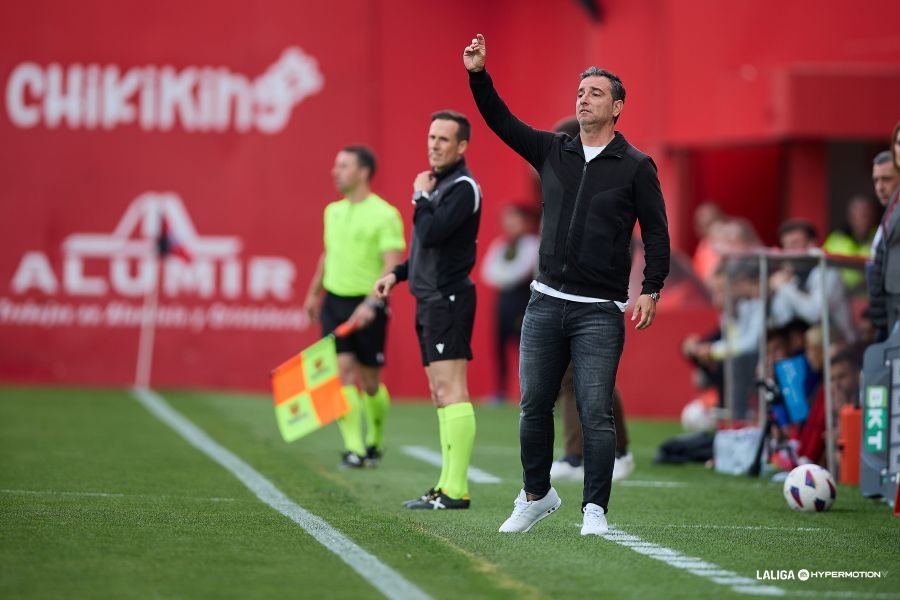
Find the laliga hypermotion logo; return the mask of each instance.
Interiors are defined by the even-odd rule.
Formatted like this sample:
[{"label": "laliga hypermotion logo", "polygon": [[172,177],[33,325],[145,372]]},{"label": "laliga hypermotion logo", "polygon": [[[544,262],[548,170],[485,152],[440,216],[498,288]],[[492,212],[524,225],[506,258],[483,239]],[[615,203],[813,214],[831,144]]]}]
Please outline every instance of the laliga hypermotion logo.
[{"label": "laliga hypermotion logo", "polygon": [[252,80],[223,66],[188,67],[181,70],[169,65],[134,67],[122,72],[118,65],[80,64],[62,65],[55,63],[43,66],[33,62],[23,62],[14,67],[6,83],[6,107],[9,120],[19,128],[31,128],[42,124],[51,129],[63,125],[71,129],[113,129],[119,126],[136,124],[145,131],[170,131],[178,123],[187,132],[245,132],[255,129],[263,133],[274,134],[285,129],[295,105],[323,89],[324,81],[315,58],[296,47],[288,47],[266,71]]},{"label": "laliga hypermotion logo", "polygon": [[[274,299],[284,301],[290,300],[296,270],[292,260],[278,256],[252,256],[245,260],[241,259],[241,240],[235,236],[202,236],[198,234],[180,197],[173,192],[146,192],[133,201],[112,233],[75,233],[67,237],[62,244],[63,262],[61,273],[55,272],[45,252],[31,250],[23,255],[10,284],[13,293],[19,295],[38,291],[50,297],[62,294],[84,297],[100,297],[113,293],[126,297],[142,297],[156,286],[164,297],[194,296],[206,299],[220,296],[230,300],[248,296],[254,300]],[[164,224],[168,234],[190,255],[190,260],[158,260],[156,248]]]}]

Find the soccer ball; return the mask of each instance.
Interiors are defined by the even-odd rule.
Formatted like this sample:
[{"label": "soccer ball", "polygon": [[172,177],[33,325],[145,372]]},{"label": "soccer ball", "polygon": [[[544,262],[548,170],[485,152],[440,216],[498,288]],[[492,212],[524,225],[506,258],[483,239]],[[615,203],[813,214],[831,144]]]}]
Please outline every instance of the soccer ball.
[{"label": "soccer ball", "polygon": [[709,431],[715,429],[716,425],[716,420],[714,411],[701,399],[695,399],[684,406],[681,415],[681,422],[685,431],[690,432],[696,432]]},{"label": "soccer ball", "polygon": [[807,464],[796,467],[792,470],[784,481],[783,494],[789,506],[794,510],[823,512],[828,510],[832,505],[836,497],[836,489],[833,477],[826,469],[814,464]]}]

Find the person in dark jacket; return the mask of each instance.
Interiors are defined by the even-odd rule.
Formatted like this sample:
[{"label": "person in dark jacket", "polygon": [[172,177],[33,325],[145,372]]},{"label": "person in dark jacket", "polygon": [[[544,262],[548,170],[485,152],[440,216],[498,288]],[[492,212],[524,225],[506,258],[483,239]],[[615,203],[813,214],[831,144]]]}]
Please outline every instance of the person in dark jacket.
[{"label": "person in dark jacket", "polygon": [[465,48],[463,57],[474,99],[487,125],[540,173],[543,198],[543,219],[539,255],[539,272],[523,322],[520,347],[521,414],[519,427],[524,486],[515,501],[512,515],[500,526],[500,532],[524,532],[560,507],[560,498],[550,482],[554,432],[553,408],[564,372],[571,360],[584,441],[583,535],[603,535],[609,530],[606,519],[616,447],[612,401],[615,378],[624,343],[624,312],[628,298],[631,235],[636,222],[640,223],[646,262],[641,294],[635,301],[631,319],[640,331],[652,325],[660,292],[669,269],[670,245],[665,207],[654,161],[628,143],[615,126],[624,105],[625,90],[618,76],[593,66],[582,73],[575,106],[581,134],[577,137],[537,130],[516,119],[496,91],[485,68],[486,50],[484,37],[480,34]]},{"label": "person in dark jacket", "polygon": [[397,283],[408,280],[410,291],[416,299],[416,330],[433,400],[437,409],[442,453],[442,469],[438,482],[422,496],[404,503],[410,509],[467,509],[470,505],[467,474],[475,435],[475,417],[467,388],[467,361],[472,359],[471,341],[476,305],[475,286],[469,275],[476,261],[476,240],[481,216],[481,193],[464,160],[470,137],[470,123],[464,115],[453,111],[442,111],[433,114],[428,137],[428,155],[431,169],[418,174],[413,182],[414,223],[409,259],[376,282],[375,291],[378,298],[386,298]]}]

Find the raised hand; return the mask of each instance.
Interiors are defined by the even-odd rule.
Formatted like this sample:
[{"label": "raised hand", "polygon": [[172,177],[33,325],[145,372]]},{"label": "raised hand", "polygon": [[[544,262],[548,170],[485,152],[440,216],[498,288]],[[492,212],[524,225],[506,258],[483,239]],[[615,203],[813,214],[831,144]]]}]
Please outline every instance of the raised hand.
[{"label": "raised hand", "polygon": [[471,44],[465,48],[463,57],[464,65],[469,72],[479,72],[485,69],[486,54],[485,37],[481,34],[477,34],[476,38],[472,39]]}]

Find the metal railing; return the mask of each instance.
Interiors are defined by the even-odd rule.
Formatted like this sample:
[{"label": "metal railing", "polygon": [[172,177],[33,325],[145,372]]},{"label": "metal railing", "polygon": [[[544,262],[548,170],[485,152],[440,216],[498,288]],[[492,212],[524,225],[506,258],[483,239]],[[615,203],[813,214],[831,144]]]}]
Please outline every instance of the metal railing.
[{"label": "metal railing", "polygon": [[[769,302],[770,298],[769,285],[770,277],[779,265],[788,262],[795,264],[814,265],[807,274],[811,276],[814,269],[818,267],[820,302],[818,321],[808,324],[821,326],[823,359],[821,384],[824,388],[826,431],[826,460],[829,471],[836,475],[834,405],[831,382],[831,370],[829,352],[833,335],[833,326],[827,286],[827,277],[830,269],[840,269],[842,286],[847,272],[856,272],[855,280],[863,282],[856,290],[847,290],[847,311],[854,295],[861,299],[865,297],[864,258],[830,255],[819,249],[804,251],[784,251],[776,249],[756,249],[749,251],[725,254],[722,259],[721,271],[724,276],[722,307],[722,335],[727,337],[735,327],[736,278],[741,278],[746,283],[749,275],[757,271],[758,298],[763,312],[762,329],[759,333],[758,356],[755,367],[754,382],[765,379],[768,360],[767,331],[770,323]],[[739,403],[735,397],[735,382],[737,378],[735,356],[729,354],[723,362],[724,388],[724,417],[729,419],[744,418],[747,414],[735,414],[736,407],[748,401],[752,394],[746,393],[746,398]],[[768,410],[766,392],[755,385],[757,393],[757,418],[761,431],[766,424]],[[752,269],[741,269],[749,264]]]}]

